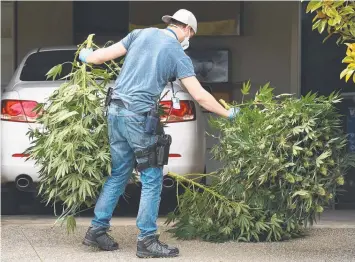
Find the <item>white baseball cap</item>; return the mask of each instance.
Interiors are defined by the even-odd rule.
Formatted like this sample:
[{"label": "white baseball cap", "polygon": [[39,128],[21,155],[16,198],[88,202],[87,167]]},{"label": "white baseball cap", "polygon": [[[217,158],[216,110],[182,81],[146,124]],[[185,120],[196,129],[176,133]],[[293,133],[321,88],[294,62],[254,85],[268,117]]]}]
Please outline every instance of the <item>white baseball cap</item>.
[{"label": "white baseball cap", "polygon": [[173,16],[167,15],[166,15],[162,17],[162,21],[168,24],[172,21],[170,20],[173,19],[177,21],[187,25],[191,27],[196,35],[197,31],[197,20],[193,13],[185,9],[179,9]]}]

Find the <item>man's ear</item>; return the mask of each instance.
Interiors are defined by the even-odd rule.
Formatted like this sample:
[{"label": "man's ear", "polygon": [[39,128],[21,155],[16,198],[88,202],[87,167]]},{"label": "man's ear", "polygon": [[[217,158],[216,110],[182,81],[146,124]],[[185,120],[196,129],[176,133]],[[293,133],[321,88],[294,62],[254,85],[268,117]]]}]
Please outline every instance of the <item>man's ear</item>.
[{"label": "man's ear", "polygon": [[187,26],[189,31],[189,33],[190,39],[193,35],[194,37],[194,32],[192,28],[189,26]]}]

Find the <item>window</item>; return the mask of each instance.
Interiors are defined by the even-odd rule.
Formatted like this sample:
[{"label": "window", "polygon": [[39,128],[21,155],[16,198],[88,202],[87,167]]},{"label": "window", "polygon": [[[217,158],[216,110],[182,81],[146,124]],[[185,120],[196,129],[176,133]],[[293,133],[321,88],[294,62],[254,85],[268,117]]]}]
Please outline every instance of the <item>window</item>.
[{"label": "window", "polygon": [[[20,80],[25,81],[46,81],[46,75],[49,70],[53,67],[59,64],[66,62],[70,62],[74,60],[75,50],[59,50],[55,51],[45,51],[32,54],[27,59],[20,75]],[[67,64],[63,65],[61,76],[57,77],[60,78],[70,73],[71,69],[72,69],[71,64],[67,63]]]},{"label": "window", "polygon": [[[52,78],[48,79],[46,75],[50,69],[59,64],[64,64],[62,68],[62,73],[54,80],[58,80],[63,77],[67,75],[71,72],[72,68],[71,63],[65,63],[66,62],[73,62],[75,55],[76,50],[55,50],[51,51],[44,51],[32,54],[27,59],[20,75],[20,80],[25,81],[52,81]],[[106,69],[108,68],[104,65],[97,65],[93,68]],[[119,65],[119,60],[114,61]]]}]

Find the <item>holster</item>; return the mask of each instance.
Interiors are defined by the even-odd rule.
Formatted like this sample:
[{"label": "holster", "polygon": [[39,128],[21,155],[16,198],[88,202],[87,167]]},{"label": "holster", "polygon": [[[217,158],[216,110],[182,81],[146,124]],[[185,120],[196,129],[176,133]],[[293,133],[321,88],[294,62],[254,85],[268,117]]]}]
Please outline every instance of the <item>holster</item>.
[{"label": "holster", "polygon": [[144,158],[146,160],[144,161],[138,161],[137,167],[136,167],[139,172],[140,172],[147,168],[152,167],[163,167],[163,166],[168,164],[169,154],[170,150],[170,146],[172,142],[172,139],[170,135],[163,134],[163,135],[158,136],[158,138],[157,143],[145,149],[135,151],[135,155],[137,160]]},{"label": "holster", "polygon": [[158,137],[157,148],[157,165],[160,166],[167,165],[168,163],[169,154],[170,150],[170,146],[172,142],[172,139],[170,135],[167,135],[165,134]]},{"label": "holster", "polygon": [[108,89],[105,99],[104,110],[106,116],[107,114],[107,110],[109,105],[110,105],[112,98],[113,87],[112,89],[111,87],[109,88]]}]

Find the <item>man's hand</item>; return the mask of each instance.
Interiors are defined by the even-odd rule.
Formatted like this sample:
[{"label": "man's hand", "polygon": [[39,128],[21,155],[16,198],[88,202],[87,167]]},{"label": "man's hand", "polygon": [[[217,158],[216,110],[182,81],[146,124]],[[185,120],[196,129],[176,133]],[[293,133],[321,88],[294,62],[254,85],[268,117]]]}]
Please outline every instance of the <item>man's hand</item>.
[{"label": "man's hand", "polygon": [[81,62],[86,63],[88,62],[86,60],[88,56],[92,53],[93,53],[93,49],[91,48],[85,48],[81,50],[79,54],[79,58]]},{"label": "man's hand", "polygon": [[230,108],[228,111],[229,115],[228,116],[229,119],[233,119],[236,118],[236,117],[240,111],[240,109],[238,108]]},{"label": "man's hand", "polygon": [[94,51],[93,52],[91,48],[89,49],[82,49],[79,54],[79,58],[82,62],[96,64],[102,64],[108,61],[113,60],[120,57],[125,55],[127,52],[126,48],[125,48],[121,42],[119,42],[117,43],[105,48],[101,48]]},{"label": "man's hand", "polygon": [[204,108],[209,111],[217,114],[224,117],[230,117],[231,113],[227,110],[208,92],[201,86],[199,82],[196,78],[195,76],[185,78],[181,79],[182,84],[186,87],[187,90],[196,101]]}]

